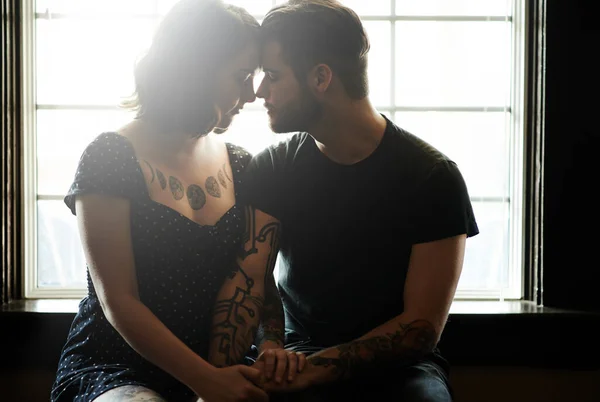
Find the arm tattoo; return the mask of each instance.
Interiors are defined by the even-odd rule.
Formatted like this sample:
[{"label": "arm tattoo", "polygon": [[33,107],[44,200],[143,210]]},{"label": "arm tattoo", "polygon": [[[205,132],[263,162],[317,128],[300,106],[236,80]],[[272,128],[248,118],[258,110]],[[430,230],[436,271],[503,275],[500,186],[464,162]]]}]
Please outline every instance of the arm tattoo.
[{"label": "arm tattoo", "polygon": [[256,226],[255,210],[253,208],[246,206],[246,225],[247,229],[244,235],[243,242],[244,246],[249,240],[251,243],[250,247],[247,251],[244,247],[240,251],[240,258],[244,261],[249,255],[258,253],[257,242],[262,243],[269,242],[269,246],[271,251],[267,263],[267,270],[265,270],[265,278],[273,271],[277,256],[280,227],[279,222],[271,222],[262,227],[258,233],[255,228]]},{"label": "arm tattoo", "polygon": [[227,189],[227,182],[225,179],[225,178],[224,174],[222,170],[219,170],[217,175],[219,183],[226,189]]},{"label": "arm tattoo", "polygon": [[281,299],[272,273],[277,258],[280,227],[279,222],[273,222],[263,226],[257,234],[256,227],[255,209],[246,206],[246,225],[247,229],[243,240],[243,244],[250,242],[250,248],[241,250],[240,258],[244,261],[249,255],[258,253],[257,242],[262,243],[269,242],[270,249],[265,271],[265,304],[258,336],[260,344],[268,340],[279,343],[283,346],[284,338],[284,313]]},{"label": "arm tattoo", "polygon": [[205,187],[208,193],[212,196],[216,198],[220,198],[221,197],[221,193],[219,185],[216,179],[212,176],[211,176],[207,178],[205,183]]},{"label": "arm tattoo", "polygon": [[205,193],[200,186],[193,184],[188,187],[187,192],[187,198],[190,205],[194,210],[199,210],[205,205],[206,201],[206,197]]},{"label": "arm tattoo", "polygon": [[166,188],[166,179],[163,173],[158,169],[156,169],[156,173],[161,187],[163,190]]},{"label": "arm tattoo", "polygon": [[265,301],[263,315],[258,335],[258,344],[263,344],[266,340],[280,344],[282,348],[284,344],[284,334],[285,322],[283,306],[279,292],[275,281],[272,274],[265,279]]},{"label": "arm tattoo", "polygon": [[239,273],[244,281],[242,287],[236,286],[235,292],[230,299],[220,300],[217,301],[215,311],[215,317],[223,318],[213,324],[212,338],[218,339],[218,352],[225,356],[225,365],[238,364],[247,352],[256,334],[257,328],[256,324],[258,316],[263,308],[264,300],[261,296],[253,296],[251,292],[254,285],[254,280],[248,276],[241,267],[238,267],[238,271],[231,274],[230,279],[234,279]]},{"label": "arm tattoo", "polygon": [[166,400],[161,397],[154,391],[148,388],[142,386],[136,385],[123,385],[109,390],[106,394],[111,396],[110,400],[126,401],[130,401],[137,400],[148,402],[166,402]]},{"label": "arm tattoo", "polygon": [[[213,365],[224,366],[239,363],[255,340],[265,311],[270,312],[273,308],[265,305],[263,294],[267,292],[265,288],[269,285],[265,282],[267,277],[272,278],[273,261],[275,260],[273,254],[277,255],[277,225],[267,224],[256,235],[254,211],[247,206],[246,211],[248,217],[244,244],[253,239],[250,251],[242,253],[240,265],[248,255],[259,253],[256,242],[269,243],[273,248],[265,250],[266,265],[262,267],[251,267],[256,274],[252,278],[239,264],[237,270],[233,272],[220,291],[216,305],[213,322],[209,360]],[[254,283],[256,275],[262,275],[264,270],[264,278],[256,278],[260,283]],[[283,325],[281,325],[281,335],[283,332]]]},{"label": "arm tattoo", "polygon": [[145,160],[142,161],[147,165],[150,170],[152,174],[152,179],[151,177],[150,183],[153,183],[155,179],[155,174],[154,170],[151,165],[150,163]]},{"label": "arm tattoo", "polygon": [[307,358],[314,365],[326,367],[333,367],[334,374],[340,378],[348,378],[358,373],[363,373],[372,368],[387,363],[398,363],[402,365],[407,365],[412,363],[429,353],[434,349],[437,337],[433,325],[425,320],[417,320],[407,324],[400,324],[398,330],[393,333],[354,341],[337,346],[339,356],[335,358],[323,357],[317,355]]},{"label": "arm tattoo", "polygon": [[173,176],[169,176],[169,186],[172,194],[175,200],[179,200],[183,198],[184,192],[184,188],[180,180]]}]

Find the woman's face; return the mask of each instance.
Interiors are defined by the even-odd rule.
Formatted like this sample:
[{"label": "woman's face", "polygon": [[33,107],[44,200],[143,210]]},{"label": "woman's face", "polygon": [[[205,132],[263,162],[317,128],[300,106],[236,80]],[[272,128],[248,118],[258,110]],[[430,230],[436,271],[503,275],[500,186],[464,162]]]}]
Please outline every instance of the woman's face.
[{"label": "woman's face", "polygon": [[215,132],[220,133],[224,132],[230,125],[234,116],[241,110],[246,103],[253,102],[256,98],[253,85],[254,77],[259,65],[259,60],[258,45],[255,41],[251,41],[232,59],[230,63],[220,70],[217,76],[217,106],[220,110],[222,116],[216,125]]}]

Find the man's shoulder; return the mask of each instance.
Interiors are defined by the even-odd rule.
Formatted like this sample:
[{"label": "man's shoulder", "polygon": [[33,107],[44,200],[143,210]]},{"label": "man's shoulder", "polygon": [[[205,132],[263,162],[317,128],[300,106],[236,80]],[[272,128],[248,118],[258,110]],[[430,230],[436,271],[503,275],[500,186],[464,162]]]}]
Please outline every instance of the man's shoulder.
[{"label": "man's shoulder", "polygon": [[289,163],[297,157],[302,149],[308,145],[312,138],[307,132],[298,132],[296,133],[284,134],[282,139],[268,146],[261,151],[255,154],[253,158],[253,163],[259,165],[269,165],[278,168]]},{"label": "man's shoulder", "polygon": [[387,144],[386,148],[389,156],[402,171],[408,172],[417,177],[427,176],[433,169],[442,164],[454,163],[446,154],[436,147],[416,134],[392,123],[386,134],[387,140]]}]

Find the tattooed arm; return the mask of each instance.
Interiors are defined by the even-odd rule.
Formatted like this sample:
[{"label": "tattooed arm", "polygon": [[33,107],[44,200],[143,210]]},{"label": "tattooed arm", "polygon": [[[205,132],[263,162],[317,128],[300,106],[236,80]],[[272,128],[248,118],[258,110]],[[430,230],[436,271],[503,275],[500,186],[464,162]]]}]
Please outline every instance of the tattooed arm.
[{"label": "tattooed arm", "polygon": [[263,315],[257,338],[257,343],[259,346],[259,352],[269,349],[284,348],[284,333],[285,329],[284,324],[284,312],[282,303],[278,289],[273,274],[266,276],[265,287],[265,295]]},{"label": "tattooed arm", "polygon": [[[228,277],[219,292],[214,312],[209,354],[209,362],[218,367],[228,366],[240,362],[249,350],[256,337],[261,318],[274,316],[271,308],[264,308],[266,298],[271,301],[273,270],[278,250],[279,230],[279,221],[260,211],[247,206],[246,211],[246,231],[242,249],[238,258],[236,270]],[[263,327],[265,336],[272,337],[271,333],[278,330],[271,328],[271,319],[268,319],[267,325]]]},{"label": "tattooed arm", "polygon": [[441,336],[455,292],[462,268],[466,235],[462,235],[446,239],[414,245],[412,249],[404,294],[404,312],[361,337],[353,341],[323,350],[307,358],[309,363],[292,384],[276,385],[270,382],[267,389],[274,391],[283,391],[303,388],[316,384],[350,378],[378,367],[384,367],[389,363],[396,365],[408,365],[432,352]]}]

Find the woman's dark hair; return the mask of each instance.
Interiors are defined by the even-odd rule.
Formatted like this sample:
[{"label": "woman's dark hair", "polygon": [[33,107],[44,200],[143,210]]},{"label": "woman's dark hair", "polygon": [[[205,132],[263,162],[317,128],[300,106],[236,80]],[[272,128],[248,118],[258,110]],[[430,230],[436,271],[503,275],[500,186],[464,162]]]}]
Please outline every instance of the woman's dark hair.
[{"label": "woman's dark hair", "polygon": [[215,76],[223,64],[227,63],[252,40],[258,36],[259,22],[243,8],[223,3],[221,0],[179,0],[159,24],[147,53],[137,62],[134,70],[135,90],[132,96],[121,104],[124,108],[137,111],[136,117],[156,123],[167,130],[179,130],[195,134],[205,134],[211,131],[220,118],[219,111],[215,105]]}]

